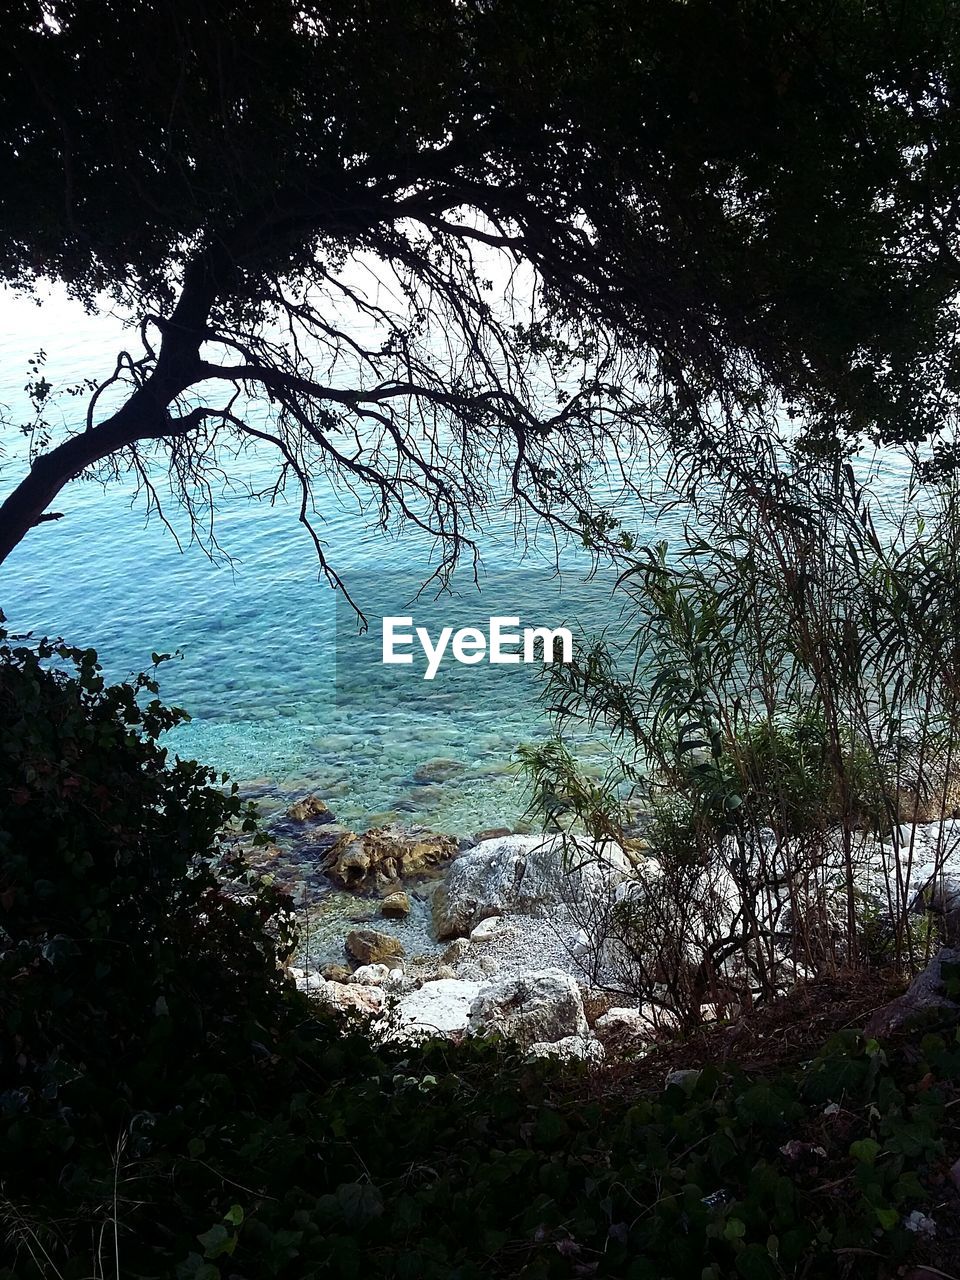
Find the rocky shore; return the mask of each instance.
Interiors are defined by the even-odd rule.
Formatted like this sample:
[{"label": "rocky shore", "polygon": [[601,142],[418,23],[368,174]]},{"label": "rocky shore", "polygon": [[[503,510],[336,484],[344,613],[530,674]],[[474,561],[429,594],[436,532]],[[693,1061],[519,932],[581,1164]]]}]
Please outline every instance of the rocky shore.
[{"label": "rocky shore", "polygon": [[[269,828],[276,842],[255,855],[262,872],[281,875],[293,857],[312,874],[294,887],[303,940],[290,968],[291,979],[322,1002],[363,1019],[375,1039],[410,1041],[439,1034],[453,1038],[497,1031],[533,1056],[552,1055],[597,1063],[608,1051],[639,1052],[677,1027],[667,999],[638,999],[622,941],[610,924],[620,903],[643,911],[653,907],[649,947],[660,947],[676,922],[665,914],[660,870],[641,837],[619,845],[493,829],[464,838],[414,827],[378,826],[358,833],[338,823],[324,800],[309,794],[273,816]],[[880,904],[907,860],[918,911],[938,911],[955,932],[960,924],[960,823],[947,820],[902,827],[893,847],[865,842],[857,857],[863,892]],[[730,925],[745,909],[730,875],[721,872],[699,877],[696,898],[687,904],[696,930]],[[743,974],[730,959],[714,976],[713,998],[704,995],[701,1018],[736,1015],[737,1008],[716,996],[726,972],[730,987],[743,986]],[[766,895],[764,928],[786,932],[795,902]],[[783,941],[783,989],[805,977],[804,965]],[[685,942],[690,972],[697,966],[696,948]]]}]

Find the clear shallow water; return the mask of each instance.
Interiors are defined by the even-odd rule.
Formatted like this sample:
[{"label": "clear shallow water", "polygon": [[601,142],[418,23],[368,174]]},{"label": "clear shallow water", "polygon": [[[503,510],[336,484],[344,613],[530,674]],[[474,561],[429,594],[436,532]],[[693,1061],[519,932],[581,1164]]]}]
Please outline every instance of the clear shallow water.
[{"label": "clear shallow water", "polygon": [[[356,825],[387,819],[428,823],[463,834],[491,825],[515,825],[528,801],[512,760],[517,744],[547,733],[534,667],[444,666],[433,682],[422,680],[422,665],[386,668],[379,663],[380,617],[385,613],[411,614],[434,633],[443,625],[469,626],[496,614],[518,614],[526,625],[567,625],[588,632],[616,622],[608,578],[589,579],[585,552],[566,547],[556,576],[549,544],[521,559],[509,511],[495,511],[479,538],[483,559],[479,591],[466,571],[456,579],[453,598],[412,600],[430,570],[427,549],[413,537],[388,538],[330,495],[322,531],[331,560],[370,619],[371,634],[358,638],[355,617],[319,578],[313,549],[291,506],[254,502],[235,492],[218,499],[217,538],[233,562],[213,564],[189,538],[187,522],[172,506],[168,513],[184,549],[156,518],[145,524],[143,500],[132,503],[132,486],[74,482],[56,503],[65,519],[36,528],[0,570],[0,603],[12,631],[64,636],[69,642],[96,647],[110,678],[122,678],[149,665],[151,651],[183,653],[161,668],[164,699],[188,709],[194,719],[170,736],[172,749],[215,765],[262,790],[297,796],[316,788],[340,818]],[[55,386],[110,371],[118,350],[134,341],[112,317],[89,317],[59,298],[41,306],[0,297],[0,402],[15,423],[27,417],[23,393],[28,358],[41,348],[48,352],[46,374]],[[18,434],[7,429],[0,491],[7,492],[18,472]],[[582,744],[583,753],[600,765],[605,745],[597,739]],[[255,478],[264,460],[248,457],[238,468]],[[79,409],[82,402],[65,397],[57,403],[65,414]],[[638,515],[632,526],[649,536],[656,531]]]},{"label": "clear shallow water", "polygon": [[[171,748],[223,768],[262,795],[272,809],[313,789],[327,799],[339,819],[360,827],[389,819],[426,823],[464,835],[489,826],[516,825],[528,799],[514,762],[516,746],[548,733],[535,668],[444,665],[434,682],[422,680],[422,664],[389,667],[380,665],[380,617],[408,613],[435,635],[441,626],[484,625],[491,614],[519,615],[526,625],[562,625],[587,633],[618,625],[608,575],[589,580],[587,554],[571,544],[562,551],[558,576],[549,539],[523,557],[514,540],[512,512],[494,509],[478,540],[483,558],[478,589],[467,569],[455,580],[453,597],[413,599],[431,570],[428,549],[413,535],[394,538],[368,527],[357,509],[326,490],[321,531],[331,561],[370,620],[370,634],[359,638],[354,614],[319,576],[313,547],[290,504],[254,502],[234,491],[217,498],[217,537],[230,562],[213,563],[190,538],[189,524],[173,504],[167,510],[183,548],[157,518],[145,523],[144,504],[123,481],[111,486],[74,482],[56,502],[65,519],[36,528],[0,569],[0,603],[12,631],[63,636],[72,643],[97,647],[109,678],[123,678],[147,666],[153,650],[184,655],[161,668],[164,699],[188,709],[194,719],[170,736]],[[56,296],[40,306],[0,295],[0,406],[14,425],[28,416],[23,390],[29,358],[42,348],[49,354],[45,373],[57,387],[111,371],[118,351],[136,341],[114,316],[86,317],[80,308]],[[652,513],[636,507],[617,512],[641,540],[678,534],[682,511],[654,524]],[[0,434],[0,494],[8,491],[22,467],[23,440],[13,426]],[[906,473],[903,459],[892,455],[863,460],[887,493],[901,489]],[[249,455],[236,464],[238,478],[256,481],[265,475],[266,460]],[[578,744],[587,761],[602,769],[606,744],[594,737]],[[76,414],[84,402],[63,396],[50,416]]]}]

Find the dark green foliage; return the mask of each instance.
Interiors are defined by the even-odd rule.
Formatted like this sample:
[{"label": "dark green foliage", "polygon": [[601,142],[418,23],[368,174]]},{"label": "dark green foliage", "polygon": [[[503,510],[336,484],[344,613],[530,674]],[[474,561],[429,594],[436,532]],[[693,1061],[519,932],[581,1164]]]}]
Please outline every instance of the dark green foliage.
[{"label": "dark green foliage", "polygon": [[[166,758],[155,737],[179,717],[158,704],[154,680],[104,689],[93,652],[45,646],[0,651],[2,867],[2,1040],[0,1114],[4,1280],[113,1275],[161,1279],[388,1277],[405,1280],[604,1276],[635,1280],[856,1275],[886,1278],[918,1243],[902,1220],[915,1207],[948,1222],[942,1173],[956,1145],[960,1046],[953,1031],[928,1037],[906,1057],[889,1057],[854,1032],[839,1038],[807,1067],[766,1076],[707,1068],[683,1087],[596,1081],[577,1069],[526,1063],[498,1041],[376,1052],[365,1039],[333,1026],[279,977],[277,943],[263,925],[281,904],[247,885],[244,898],[222,892],[207,862],[222,824],[250,821],[235,794],[217,790],[209,770]],[[929,1260],[949,1262],[949,1231]]]},{"label": "dark green foliage", "polygon": [[664,355],[668,376],[677,375],[675,421],[690,425],[697,412],[689,394],[736,375],[727,358],[740,351],[790,398],[808,399],[821,429],[870,427],[885,436],[918,438],[944,411],[930,393],[931,357],[944,358],[944,394],[955,384],[949,299],[957,284],[955,188],[959,161],[955,109],[960,52],[955,11],[945,0],[914,0],[910,5],[802,3],[619,0],[612,4],[423,1],[395,8],[353,3],[207,0],[159,6],[20,1],[6,16],[12,72],[0,125],[0,213],[7,233],[0,269],[11,280],[54,274],[80,290],[133,287],[154,305],[169,306],[176,270],[204,238],[225,242],[239,268],[220,305],[235,317],[270,293],[278,278],[312,270],[317,252],[338,253],[365,244],[409,258],[422,251],[400,224],[405,215],[433,234],[467,205],[492,221],[487,231],[541,269],[562,310],[587,310]]},{"label": "dark green foliage", "polygon": [[[218,842],[225,825],[252,830],[253,814],[232,789],[224,793],[214,772],[189,760],[170,763],[156,738],[185,717],[160,705],[155,679],[141,675],[135,683],[106,688],[94,652],[43,642],[36,648],[0,646],[0,1109],[4,1117],[2,1146],[11,1163],[6,1193],[54,1190],[68,1198],[99,1194],[117,1144],[133,1155],[149,1150],[159,1118],[184,1101],[185,1089],[232,1094],[235,1085],[222,1075],[225,1059],[234,1060],[238,1081],[270,1052],[280,1027],[283,900],[270,889],[243,884],[243,869]],[[207,859],[216,855],[233,893],[222,888]],[[101,1161],[74,1163],[74,1150],[100,1153]]]},{"label": "dark green foliage", "polygon": [[[75,409],[60,427],[53,413],[26,428],[42,461],[0,506],[1,561],[82,470],[109,476],[116,458],[155,466],[171,457],[180,496],[189,507],[219,463],[233,473],[237,442],[271,443],[309,521],[311,484],[323,473],[366,494],[382,521],[425,521],[454,561],[501,484],[487,465],[494,458],[520,509],[597,542],[630,548],[586,483],[598,466],[646,490],[648,443],[689,451],[698,476],[748,470],[757,440],[775,436],[787,413],[802,429],[807,450],[834,456],[853,439],[939,442],[938,464],[949,471],[958,412],[957,328],[960,33],[949,0],[809,0],[788,6],[765,0],[620,0],[600,5],[571,0],[424,0],[391,7],[347,0],[172,0],[166,4],[17,0],[4,19],[9,64],[0,118],[0,277],[20,288],[55,279],[92,307],[105,290],[141,324],[142,348],[100,372],[88,424]],[[50,408],[50,383],[34,369],[29,380]],[[371,269],[383,276],[380,293],[359,283]],[[359,430],[364,456],[343,446]]]}]

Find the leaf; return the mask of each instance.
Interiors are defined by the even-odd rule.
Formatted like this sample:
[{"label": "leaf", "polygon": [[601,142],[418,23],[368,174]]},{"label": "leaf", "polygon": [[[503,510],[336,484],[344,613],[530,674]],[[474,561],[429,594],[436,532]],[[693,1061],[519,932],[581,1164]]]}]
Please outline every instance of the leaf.
[{"label": "leaf", "polygon": [[344,1183],[338,1187],[335,1194],[337,1202],[343,1217],[348,1223],[361,1224],[381,1216],[384,1210],[383,1199],[379,1188],[369,1183]]},{"label": "leaf", "polygon": [[873,1139],[867,1138],[852,1143],[849,1150],[849,1154],[858,1161],[869,1165],[873,1164],[881,1150],[880,1144]]},{"label": "leaf", "polygon": [[779,1280],[780,1270],[771,1258],[765,1246],[758,1244],[749,1244],[738,1256],[736,1262],[736,1272],[746,1280]]},{"label": "leaf", "polygon": [[896,1226],[899,1219],[899,1214],[897,1210],[893,1208],[885,1208],[877,1207],[875,1210],[876,1216],[881,1226],[885,1230],[891,1230]]},{"label": "leaf", "polygon": [[209,1259],[232,1254],[236,1246],[236,1238],[221,1224],[217,1224],[196,1237],[204,1249],[204,1256]]}]

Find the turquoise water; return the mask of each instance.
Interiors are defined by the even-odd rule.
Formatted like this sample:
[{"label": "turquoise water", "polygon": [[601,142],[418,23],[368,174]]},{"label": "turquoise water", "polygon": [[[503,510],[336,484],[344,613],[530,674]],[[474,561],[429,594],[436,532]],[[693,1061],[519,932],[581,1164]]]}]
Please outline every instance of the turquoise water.
[{"label": "turquoise water", "polygon": [[[189,525],[172,504],[167,512],[183,547],[158,519],[145,520],[145,505],[125,480],[108,487],[75,481],[56,503],[65,519],[36,528],[0,570],[0,603],[11,630],[62,635],[73,643],[96,646],[109,676],[120,679],[149,665],[151,651],[183,653],[161,669],[164,697],[190,711],[193,720],[170,737],[177,752],[213,763],[267,794],[267,805],[316,789],[344,821],[357,825],[389,818],[427,823],[463,834],[492,825],[515,825],[528,800],[513,761],[515,746],[547,732],[534,668],[444,667],[433,683],[422,680],[422,667],[383,667],[379,660],[379,619],[384,612],[413,614],[418,625],[469,625],[492,614],[519,614],[526,625],[570,625],[588,632],[616,622],[608,577],[589,578],[588,557],[574,545],[561,549],[558,576],[549,539],[520,555],[509,510],[494,510],[478,536],[483,558],[479,588],[467,570],[454,581],[455,596],[410,603],[429,570],[429,550],[413,536],[387,537],[328,492],[322,531],[330,559],[370,618],[371,633],[360,639],[354,616],[318,576],[316,557],[291,505],[253,501],[236,491],[217,498],[217,537],[228,559],[212,562],[190,538]],[[86,317],[81,309],[56,296],[40,305],[1,298],[0,401],[15,424],[26,416],[23,391],[28,358],[42,347],[48,354],[46,374],[55,387],[111,370],[118,350],[136,341],[113,316]],[[21,466],[22,439],[10,428],[4,432],[0,491],[7,492]],[[263,474],[264,459],[249,455],[236,463],[235,475],[254,481]],[[605,744],[596,739],[582,742],[583,755],[601,768]],[[625,520],[649,535],[655,528],[635,510]],[[63,396],[54,413],[76,413],[83,402]]]}]

